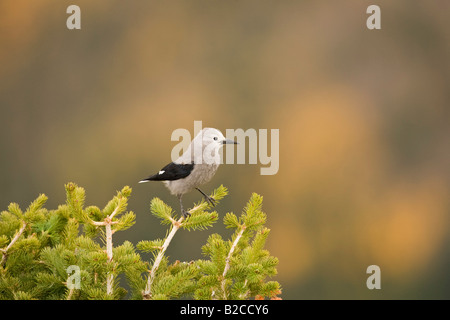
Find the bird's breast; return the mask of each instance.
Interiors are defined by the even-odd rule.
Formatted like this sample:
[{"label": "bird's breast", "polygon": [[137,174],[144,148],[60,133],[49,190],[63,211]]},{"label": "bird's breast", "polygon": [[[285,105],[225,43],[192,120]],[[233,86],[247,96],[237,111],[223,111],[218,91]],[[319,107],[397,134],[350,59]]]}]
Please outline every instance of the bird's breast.
[{"label": "bird's breast", "polygon": [[210,181],[216,172],[218,168],[218,164],[196,164],[191,174],[188,178],[191,177],[193,183],[198,185],[194,186],[197,187]]},{"label": "bird's breast", "polygon": [[188,176],[182,179],[171,181],[165,181],[166,185],[173,194],[184,194],[210,181],[216,172],[218,168],[219,164],[195,164],[194,168]]}]

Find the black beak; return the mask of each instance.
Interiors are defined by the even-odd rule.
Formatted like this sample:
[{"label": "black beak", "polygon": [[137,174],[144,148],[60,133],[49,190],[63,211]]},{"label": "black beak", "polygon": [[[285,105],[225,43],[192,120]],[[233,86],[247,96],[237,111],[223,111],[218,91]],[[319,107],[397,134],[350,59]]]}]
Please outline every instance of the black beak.
[{"label": "black beak", "polygon": [[222,144],[239,144],[239,143],[233,140],[229,139],[226,139],[222,141]]}]

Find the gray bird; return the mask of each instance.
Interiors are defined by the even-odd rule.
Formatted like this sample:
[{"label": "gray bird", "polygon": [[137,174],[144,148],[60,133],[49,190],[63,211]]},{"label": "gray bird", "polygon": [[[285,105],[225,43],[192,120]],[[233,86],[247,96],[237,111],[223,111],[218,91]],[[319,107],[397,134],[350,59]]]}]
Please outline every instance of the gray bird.
[{"label": "gray bird", "polygon": [[210,181],[219,167],[220,161],[219,149],[225,144],[237,144],[237,142],[225,138],[219,130],[212,128],[203,128],[200,132],[191,142],[187,150],[176,160],[170,163],[160,170],[158,173],[138,182],[143,183],[150,181],[162,181],[170,191],[173,194],[179,199],[182,214],[185,218],[190,215],[183,207],[182,200],[182,196],[194,189],[198,190],[211,205],[215,206],[215,201],[201,190],[198,187]]}]

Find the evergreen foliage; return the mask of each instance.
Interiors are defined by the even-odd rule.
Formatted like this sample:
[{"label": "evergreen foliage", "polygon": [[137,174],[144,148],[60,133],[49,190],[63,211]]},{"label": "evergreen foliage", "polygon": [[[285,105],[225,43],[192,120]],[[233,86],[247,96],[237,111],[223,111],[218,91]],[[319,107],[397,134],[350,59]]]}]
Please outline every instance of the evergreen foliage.
[{"label": "evergreen foliage", "polygon": [[[270,256],[264,246],[270,230],[264,227],[266,216],[261,210],[262,197],[254,193],[240,217],[228,212],[223,220],[226,227],[235,230],[230,240],[224,240],[219,234],[212,234],[201,250],[207,258],[189,262],[171,261],[164,253],[178,229],[193,230],[204,230],[210,228],[220,217],[204,199],[187,211],[191,214],[186,220],[160,199],[154,198],[150,204],[150,212],[160,220],[162,225],[169,226],[165,239],[142,240],[135,246],[129,241],[113,246],[113,237],[115,232],[128,229],[135,223],[135,213],[126,209],[132,189],[127,186],[120,191],[101,209],[95,206],[85,206],[85,190],[73,183],[65,185],[67,201],[55,210],[44,209],[48,197],[41,195],[23,212],[17,203],[11,203],[6,210],[0,213],[0,299],[143,299],[162,299],[183,298],[206,299],[261,299],[265,297],[276,299],[281,292],[278,282],[265,280],[276,274],[277,259]],[[227,189],[221,185],[210,196],[217,202],[227,195]],[[148,262],[143,260],[139,252],[151,252],[154,258]]]},{"label": "evergreen foliage", "polygon": [[198,261],[202,276],[200,276],[198,289],[195,291],[194,298],[199,299],[246,299],[250,297],[262,298],[266,296],[275,299],[281,292],[279,283],[274,281],[265,282],[266,277],[275,275],[278,259],[270,256],[268,251],[263,249],[270,230],[264,227],[266,216],[261,210],[262,206],[262,196],[253,193],[250,200],[239,218],[234,213],[227,213],[224,218],[224,223],[227,228],[236,229],[231,240],[225,241],[219,234],[214,234],[209,237],[207,243],[202,249],[204,255],[208,256],[211,260]]}]

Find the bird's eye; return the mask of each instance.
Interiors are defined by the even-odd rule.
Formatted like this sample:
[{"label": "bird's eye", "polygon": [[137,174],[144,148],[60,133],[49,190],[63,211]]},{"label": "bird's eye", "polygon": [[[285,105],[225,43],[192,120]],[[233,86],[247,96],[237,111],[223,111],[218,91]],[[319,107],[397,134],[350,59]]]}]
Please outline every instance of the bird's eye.
[{"label": "bird's eye", "polygon": [[218,137],[216,137],[212,138],[216,141],[218,140]]}]

